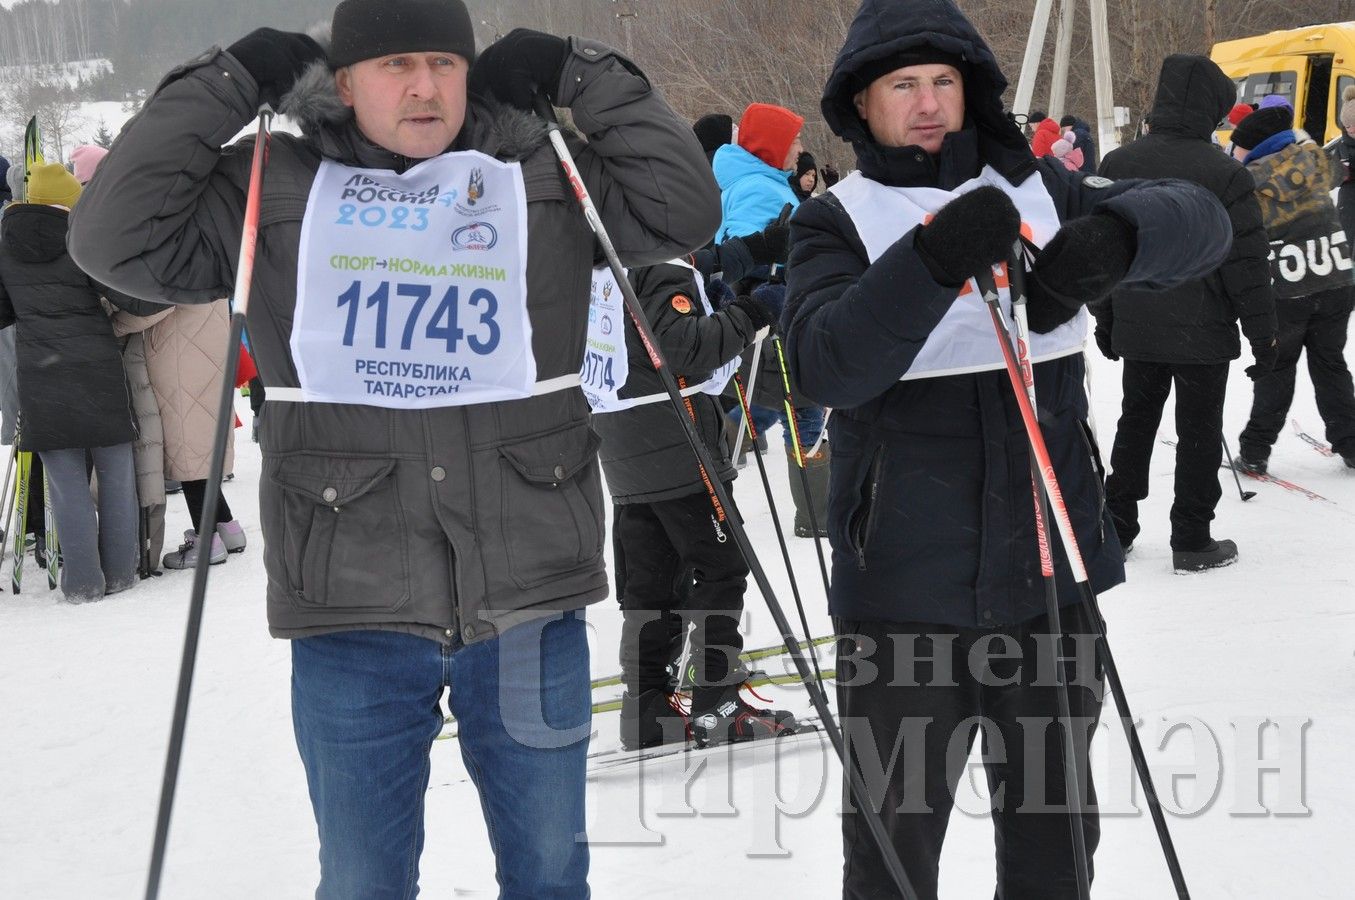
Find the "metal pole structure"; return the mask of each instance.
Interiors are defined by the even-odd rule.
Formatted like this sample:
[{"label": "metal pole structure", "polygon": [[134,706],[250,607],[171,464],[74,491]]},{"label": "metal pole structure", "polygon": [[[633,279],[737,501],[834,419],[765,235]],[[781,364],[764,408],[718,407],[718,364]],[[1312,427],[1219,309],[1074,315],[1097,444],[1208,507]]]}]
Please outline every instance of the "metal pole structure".
[{"label": "metal pole structure", "polygon": [[1024,116],[1029,113],[1048,27],[1048,23],[1053,0],[1037,0],[1031,22],[1029,34],[1012,108],[1013,113]]},{"label": "metal pole structure", "polygon": [[264,171],[271,137],[272,107],[265,103],[259,108],[257,129],[247,193],[234,293],[231,300],[231,321],[211,461],[197,542],[197,556],[173,720],[160,799],[156,831],[145,898],[151,900],[158,897],[167,845],[168,833],[181,757],[204,606],[211,546],[224,468],[226,444],[234,424],[233,405],[240,344],[249,299],[257,240]]},{"label": "metal pole structure", "polygon": [[[854,764],[824,691],[817,683],[794,632],[739,519],[735,514],[726,521],[774,620],[824,730],[843,765],[851,798],[856,802],[861,820],[880,852],[883,864],[904,900],[914,900],[919,896],[904,868],[882,820],[883,810],[876,810],[863,774]],[[538,113],[549,125],[549,138],[574,195],[622,291],[626,308],[649,358],[677,412],[687,440],[695,454],[710,493],[726,511],[735,509],[723,483],[707,474],[718,470],[712,455],[700,437],[690,416],[683,414],[683,405],[678,384],[661,350],[595,204],[588,191],[547,100],[538,93],[536,100]]]},{"label": "metal pole structure", "polygon": [[1060,0],[1060,11],[1048,109],[1048,115],[1059,117],[1069,112],[1066,108],[1066,97],[1074,22],[1076,0]]},{"label": "metal pole structure", "polygon": [[1098,152],[1102,157],[1119,146],[1118,131],[1115,124],[1111,52],[1109,39],[1106,0],[1089,0],[1091,17],[1098,138]]}]

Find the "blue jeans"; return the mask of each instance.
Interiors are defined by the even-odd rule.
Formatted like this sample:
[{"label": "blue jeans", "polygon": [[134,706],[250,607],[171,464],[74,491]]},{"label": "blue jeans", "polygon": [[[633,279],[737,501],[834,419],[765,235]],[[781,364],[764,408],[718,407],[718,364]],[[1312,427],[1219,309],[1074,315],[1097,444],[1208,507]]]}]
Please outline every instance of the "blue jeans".
[{"label": "blue jeans", "polygon": [[[824,408],[813,406],[795,408],[795,414],[801,446],[807,452],[818,440],[824,425]],[[763,434],[779,420],[783,426],[783,437],[787,450],[793,450],[793,443],[784,407],[774,408],[751,404],[750,409],[754,426],[759,434]],[[742,411],[737,407],[729,413],[734,420],[736,428],[742,421]]]},{"label": "blue jeans", "polygon": [[294,728],[319,832],[321,872],[316,898],[412,898],[418,895],[418,866],[424,838],[423,807],[430,774],[429,751],[444,722],[438,705],[444,688],[450,688],[449,705],[456,718],[462,757],[480,796],[502,898],[587,898],[588,845],[585,830],[586,757],[591,725],[589,658],[583,614],[578,611],[518,624],[492,639],[465,646],[447,646],[425,638],[388,631],[349,631],[293,640],[292,697]]}]

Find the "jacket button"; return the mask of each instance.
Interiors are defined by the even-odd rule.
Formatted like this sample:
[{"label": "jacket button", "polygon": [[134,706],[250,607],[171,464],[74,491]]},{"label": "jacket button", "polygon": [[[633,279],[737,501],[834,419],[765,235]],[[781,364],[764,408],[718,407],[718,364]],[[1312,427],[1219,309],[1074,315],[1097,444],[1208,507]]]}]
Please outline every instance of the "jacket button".
[{"label": "jacket button", "polygon": [[336,489],[332,487],[328,487],[323,490],[322,495],[323,500],[327,503],[332,503],[337,499],[338,493]]},{"label": "jacket button", "polygon": [[474,627],[470,625],[466,625],[462,632],[464,637],[467,641],[472,640],[475,636],[475,631]]},{"label": "jacket button", "polygon": [[993,616],[991,610],[985,610],[983,613],[983,618],[987,621],[992,620]]},{"label": "jacket button", "polygon": [[430,476],[435,482],[441,482],[445,480],[446,476],[446,472],[444,468],[440,466],[436,466],[431,469]]},{"label": "jacket button", "polygon": [[552,472],[557,481],[562,480],[566,477],[567,471],[563,465],[557,465]]}]

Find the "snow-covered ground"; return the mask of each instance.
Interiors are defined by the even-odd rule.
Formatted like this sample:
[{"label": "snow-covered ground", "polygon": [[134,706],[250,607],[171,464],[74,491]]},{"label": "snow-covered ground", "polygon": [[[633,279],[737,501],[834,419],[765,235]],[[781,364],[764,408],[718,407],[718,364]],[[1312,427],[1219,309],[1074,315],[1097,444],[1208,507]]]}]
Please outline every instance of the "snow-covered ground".
[{"label": "snow-covered ground", "polygon": [[[1188,814],[1168,817],[1194,897],[1349,897],[1350,848],[1355,837],[1355,793],[1347,764],[1355,737],[1355,617],[1351,613],[1355,558],[1348,550],[1355,507],[1355,476],[1285,433],[1275,451],[1272,470],[1330,498],[1326,504],[1253,482],[1258,497],[1243,505],[1227,480],[1215,535],[1237,539],[1242,561],[1230,569],[1189,577],[1172,574],[1167,540],[1172,461],[1165,447],[1155,454],[1153,487],[1126,583],[1102,598],[1114,650],[1160,790],[1176,789]],[[0,595],[0,896],[19,898],[128,898],[144,890],[191,577],[172,572],[93,606],[67,607],[32,577],[23,596]],[[168,858],[164,897],[309,897],[317,877],[316,836],[288,717],[288,644],[266,636],[256,493],[260,454],[241,431],[235,478],[224,490],[252,540],[246,553],[213,570]],[[813,735],[725,757],[717,752],[686,792],[683,758],[599,776],[591,786],[592,886],[598,898],[670,897],[741,892],[762,884],[784,897],[833,897],[839,893],[839,768],[825,744]],[[1104,804],[1124,814],[1104,817],[1094,892],[1097,898],[1156,898],[1174,895],[1140,792],[1132,795],[1126,742],[1109,708],[1094,748],[1097,785]],[[428,897],[494,896],[492,858],[455,741],[439,741],[433,751],[422,884]],[[941,896],[968,899],[993,894],[993,845],[981,800],[969,791],[951,822],[942,867]],[[756,472],[749,468],[735,486],[751,532],[784,603],[790,598]],[[1263,744],[1266,756],[1284,755],[1293,791],[1275,773],[1258,776],[1244,762],[1256,756],[1256,720],[1276,720],[1288,740],[1308,720],[1302,759],[1271,732]],[[812,543],[794,540],[796,570],[816,634],[829,630]],[[619,614],[610,600],[592,608],[595,674],[615,672]],[[1095,412],[1107,446],[1119,408],[1118,366],[1093,359]],[[748,599],[749,647],[774,643],[774,625],[754,590]],[[1250,386],[1236,365],[1226,417],[1231,440],[1245,419]],[[1322,431],[1305,374],[1294,410],[1311,430]],[[769,456],[778,508],[791,509],[782,454]],[[596,717],[598,746],[615,743],[616,712]],[[188,527],[182,500],[171,497],[169,535]],[[801,690],[771,689],[778,704],[807,709]],[[1273,814],[1240,815],[1259,802]],[[1161,751],[1167,727],[1181,724]],[[1172,778],[1204,769],[1203,779]],[[1173,434],[1170,408],[1161,433]],[[1288,805],[1302,815],[1275,816]]]}]

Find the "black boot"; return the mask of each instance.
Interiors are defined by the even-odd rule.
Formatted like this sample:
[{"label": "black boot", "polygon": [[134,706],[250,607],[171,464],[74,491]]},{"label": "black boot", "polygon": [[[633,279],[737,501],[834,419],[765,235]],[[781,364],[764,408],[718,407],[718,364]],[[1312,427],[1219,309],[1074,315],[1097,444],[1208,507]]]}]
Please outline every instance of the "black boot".
[{"label": "black boot", "polygon": [[790,711],[754,708],[741,697],[744,682],[721,688],[698,688],[693,695],[691,723],[692,738],[698,747],[779,737],[795,733],[800,726]]},{"label": "black boot", "polygon": [[620,719],[620,735],[623,749],[633,750],[656,746],[667,743],[681,743],[686,741],[688,736],[688,725],[686,717],[676,705],[673,696],[660,689],[652,689],[635,696],[628,692],[623,695]]},{"label": "black boot", "polygon": [[1221,541],[1211,541],[1209,546],[1197,551],[1173,551],[1173,567],[1177,573],[1189,573],[1224,567],[1236,563],[1238,556],[1237,546],[1231,539]]}]

